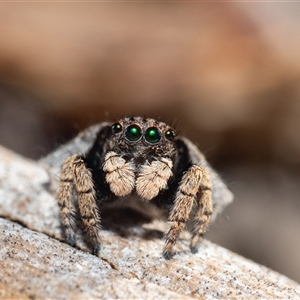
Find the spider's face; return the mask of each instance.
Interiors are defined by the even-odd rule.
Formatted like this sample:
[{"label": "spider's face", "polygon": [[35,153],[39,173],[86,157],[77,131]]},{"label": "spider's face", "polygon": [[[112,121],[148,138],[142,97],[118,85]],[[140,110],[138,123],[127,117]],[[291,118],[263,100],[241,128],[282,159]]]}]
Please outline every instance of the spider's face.
[{"label": "spider's face", "polygon": [[108,149],[104,158],[103,169],[106,174],[106,181],[109,185],[112,192],[117,196],[127,196],[135,190],[139,196],[146,200],[150,200],[157,196],[160,191],[167,188],[168,181],[173,174],[173,162],[176,151],[175,144],[175,131],[169,126],[164,123],[148,118],[135,117],[131,118],[124,118],[115,123],[111,126],[112,134],[108,141]]},{"label": "spider's face", "polygon": [[131,118],[124,118],[119,120],[111,126],[112,134],[110,141],[111,148],[120,154],[129,154],[136,159],[141,161],[146,160],[160,156],[166,156],[171,157],[175,152],[174,142],[176,135],[175,131],[171,127],[164,123],[150,118],[135,117]]}]

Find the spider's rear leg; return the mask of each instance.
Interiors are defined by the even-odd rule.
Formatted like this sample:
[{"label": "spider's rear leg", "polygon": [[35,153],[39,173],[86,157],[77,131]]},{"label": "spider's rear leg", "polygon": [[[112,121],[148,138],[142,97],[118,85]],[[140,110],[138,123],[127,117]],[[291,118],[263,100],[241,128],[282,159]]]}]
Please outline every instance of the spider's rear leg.
[{"label": "spider's rear leg", "polygon": [[164,246],[163,255],[166,259],[170,259],[173,255],[172,250],[174,244],[175,244],[189,217],[194,203],[200,188],[202,181],[203,176],[206,172],[203,168],[198,165],[192,165],[188,170],[183,176],[178,188],[175,198],[175,202],[169,218],[172,223],[170,228],[167,234],[165,248]]},{"label": "spider's rear leg", "polygon": [[[89,236],[93,249],[93,254],[98,254],[100,247],[100,242],[98,232],[100,225],[100,216],[96,202],[96,198],[93,181],[92,180],[92,175],[90,171],[86,166],[84,159],[77,155],[73,155],[64,163],[61,177],[68,177],[73,184],[77,193],[78,199],[78,206],[84,229]],[[64,215],[64,208],[60,203],[61,209],[61,214],[62,222],[65,228],[66,239],[69,244],[74,245],[75,241],[74,206],[74,202],[72,200],[72,190],[65,200],[60,196],[67,190],[64,186],[64,182],[61,178],[61,186],[59,196],[59,203],[65,202],[69,207],[72,206],[72,213]],[[68,226],[68,222],[72,222],[72,226]]]}]

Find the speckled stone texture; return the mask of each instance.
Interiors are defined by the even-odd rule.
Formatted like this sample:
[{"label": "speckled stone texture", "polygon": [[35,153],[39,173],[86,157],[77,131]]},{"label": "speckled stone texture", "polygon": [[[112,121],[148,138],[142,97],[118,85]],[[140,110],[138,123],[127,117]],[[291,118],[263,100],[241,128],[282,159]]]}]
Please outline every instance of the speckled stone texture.
[{"label": "speckled stone texture", "polygon": [[205,299],[300,299],[300,286],[295,282],[269,269],[252,262],[208,241],[203,241],[198,254],[192,255],[189,250],[188,242],[189,232],[184,232],[176,247],[177,253],[172,260],[166,261],[161,256],[164,241],[163,235],[167,226],[165,222],[151,219],[149,215],[137,211],[132,208],[110,207],[102,212],[103,226],[101,233],[102,247],[100,257],[91,255],[79,229],[77,237],[77,249],[73,248],[63,242],[58,215],[58,208],[48,181],[53,180],[46,170],[35,163],[18,156],[4,148],[0,148],[0,276],[0,296],[4,299],[53,298],[51,299],[86,298],[114,298]]}]

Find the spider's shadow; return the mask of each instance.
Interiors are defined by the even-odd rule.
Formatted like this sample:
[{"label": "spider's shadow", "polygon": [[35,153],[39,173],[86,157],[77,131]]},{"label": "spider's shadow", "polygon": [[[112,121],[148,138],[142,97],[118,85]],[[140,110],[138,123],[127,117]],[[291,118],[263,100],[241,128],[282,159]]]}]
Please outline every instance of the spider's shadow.
[{"label": "spider's shadow", "polygon": [[[105,206],[101,207],[101,230],[111,231],[122,237],[127,238],[131,236],[137,237],[148,240],[157,239],[163,239],[165,233],[161,230],[144,228],[143,225],[151,223],[157,217],[152,215],[131,207],[122,207]],[[81,220],[78,217],[77,222],[77,228],[79,232],[81,232],[85,243],[89,245],[88,235],[84,234],[83,227]]]},{"label": "spider's shadow", "polygon": [[122,207],[120,208],[107,208],[103,210],[102,221],[103,226],[103,230],[108,230],[113,231],[121,236],[126,237],[133,235],[146,239],[163,238],[164,234],[163,232],[158,230],[152,229],[147,229],[141,226],[145,224],[151,223],[155,217],[151,216],[133,208],[127,207]]}]

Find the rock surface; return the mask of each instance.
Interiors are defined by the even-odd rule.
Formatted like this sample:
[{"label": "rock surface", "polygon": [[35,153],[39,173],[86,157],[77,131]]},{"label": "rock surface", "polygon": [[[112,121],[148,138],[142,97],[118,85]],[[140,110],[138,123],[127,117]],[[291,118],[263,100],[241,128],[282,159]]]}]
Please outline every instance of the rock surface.
[{"label": "rock surface", "polygon": [[300,299],[300,286],[295,282],[269,269],[252,262],[208,241],[204,241],[198,253],[193,255],[189,252],[188,241],[189,233],[185,232],[176,247],[177,253],[172,260],[166,261],[161,256],[163,245],[163,237],[167,224],[158,220],[152,220],[149,216],[139,213],[131,208],[108,208],[103,214],[103,228],[101,232],[102,246],[100,257],[91,255],[79,231],[76,249],[64,243],[61,234],[57,205],[52,191],[48,191],[51,178],[46,170],[34,162],[25,159],[3,148],[0,148],[0,220],[1,259],[0,266],[0,297],[6,298],[53,298],[57,299],[76,298],[131,298],[196,299],[239,299],[243,298],[260,299]]}]

